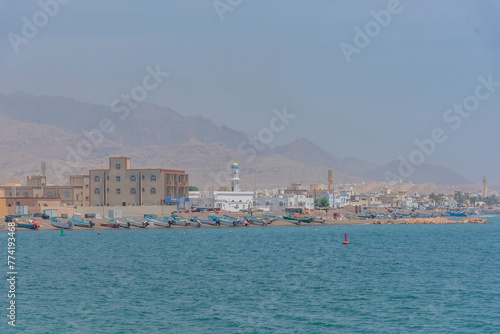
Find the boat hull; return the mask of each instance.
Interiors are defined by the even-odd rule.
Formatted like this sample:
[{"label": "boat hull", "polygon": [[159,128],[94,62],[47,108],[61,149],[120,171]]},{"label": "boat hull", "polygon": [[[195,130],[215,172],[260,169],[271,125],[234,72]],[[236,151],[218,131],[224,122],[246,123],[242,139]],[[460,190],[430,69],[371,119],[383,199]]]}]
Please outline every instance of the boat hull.
[{"label": "boat hull", "polygon": [[128,223],[132,226],[140,228],[146,228],[149,224],[150,223],[144,222],[132,221],[128,221]]},{"label": "boat hull", "polygon": [[100,226],[105,227],[115,228],[119,228],[121,226],[117,223],[101,223]]},{"label": "boat hull", "polygon": [[89,223],[73,222],[74,226],[82,227],[91,228],[94,226]]},{"label": "boat hull", "polygon": [[36,225],[30,224],[17,223],[17,226],[21,228],[34,229],[38,229],[38,227]]},{"label": "boat hull", "polygon": [[75,225],[71,222],[51,222],[52,226],[58,228],[72,229],[74,226]]},{"label": "boat hull", "polygon": [[171,225],[171,223],[167,222],[158,221],[154,221],[154,225],[162,227],[170,227]]}]

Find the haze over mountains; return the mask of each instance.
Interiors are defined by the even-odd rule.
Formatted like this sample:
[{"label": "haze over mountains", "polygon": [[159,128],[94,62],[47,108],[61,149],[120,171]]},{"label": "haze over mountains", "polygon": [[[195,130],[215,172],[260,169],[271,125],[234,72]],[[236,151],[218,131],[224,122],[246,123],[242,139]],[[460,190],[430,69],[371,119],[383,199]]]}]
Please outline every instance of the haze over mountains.
[{"label": "haze over mountains", "polygon": [[[190,183],[206,189],[227,183],[230,163],[239,161],[243,188],[284,186],[292,182],[312,183],[316,182],[325,183],[328,168],[334,169],[335,183],[384,181],[387,170],[397,174],[398,162],[390,162],[384,166],[354,158],[341,159],[327,152],[305,138],[301,138],[283,146],[255,150],[255,155],[240,148],[250,147],[248,134],[218,125],[203,116],[186,117],[169,108],[145,103],[139,105],[128,114],[114,111],[108,106],[97,105],[60,97],[38,96],[20,93],[5,95],[0,94],[0,152],[3,159],[0,163],[0,182],[11,181],[24,181],[27,174],[40,173],[40,161],[47,161],[47,175],[50,182],[61,183],[61,177],[56,177],[57,167],[64,164],[69,152],[84,151],[66,172],[75,173],[86,173],[91,168],[107,167],[107,157],[111,155],[127,155],[133,157],[132,164],[136,167],[156,167],[183,169],[190,173]],[[407,179],[414,183],[428,183],[455,185],[472,183],[452,170],[435,165],[423,164]],[[84,149],[84,133],[91,137],[91,133],[96,134],[103,120],[107,120],[107,126],[113,130],[89,150]]]}]

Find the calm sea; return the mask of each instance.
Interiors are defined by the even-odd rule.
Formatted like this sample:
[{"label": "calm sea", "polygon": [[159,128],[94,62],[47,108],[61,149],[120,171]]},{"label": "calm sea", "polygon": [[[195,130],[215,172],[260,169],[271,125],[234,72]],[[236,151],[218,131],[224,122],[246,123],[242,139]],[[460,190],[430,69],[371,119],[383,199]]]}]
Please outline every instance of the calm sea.
[{"label": "calm sea", "polygon": [[[100,231],[66,231],[64,237],[59,236],[59,231],[18,231],[17,236],[17,252],[16,261],[18,276],[16,289],[17,333],[359,333],[500,333],[500,218],[489,218],[494,224],[476,225],[382,225],[197,229]],[[0,326],[0,333],[10,333],[6,315],[8,285],[4,282],[2,296],[3,322]],[[3,231],[0,235],[0,248],[5,256],[1,269],[7,273],[7,234]],[[342,245],[344,233],[348,233],[351,245]]]}]

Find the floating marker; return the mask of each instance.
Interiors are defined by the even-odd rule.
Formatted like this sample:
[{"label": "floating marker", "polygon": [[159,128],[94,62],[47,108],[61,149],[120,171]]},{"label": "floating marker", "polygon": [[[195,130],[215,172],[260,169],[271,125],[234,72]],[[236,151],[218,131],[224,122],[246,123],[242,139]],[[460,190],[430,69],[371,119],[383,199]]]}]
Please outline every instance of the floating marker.
[{"label": "floating marker", "polygon": [[61,227],[61,232],[60,236],[65,236],[64,231],[63,227],[62,229]]},{"label": "floating marker", "polygon": [[229,232],[230,233],[232,233],[231,229]]},{"label": "floating marker", "polygon": [[344,240],[343,244],[346,245],[350,243],[348,240],[348,236],[346,232],[345,237],[345,242]]},{"label": "floating marker", "polygon": [[100,232],[96,233],[99,235],[102,233]]}]

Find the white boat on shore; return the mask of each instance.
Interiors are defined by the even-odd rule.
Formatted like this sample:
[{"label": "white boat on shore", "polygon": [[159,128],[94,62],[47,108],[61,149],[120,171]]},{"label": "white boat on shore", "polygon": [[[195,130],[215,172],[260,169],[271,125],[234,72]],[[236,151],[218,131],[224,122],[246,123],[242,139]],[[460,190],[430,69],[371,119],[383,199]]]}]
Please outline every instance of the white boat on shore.
[{"label": "white boat on shore", "polygon": [[141,222],[128,217],[125,217],[124,219],[133,226],[141,228],[145,228],[150,225],[148,221]]},{"label": "white boat on shore", "polygon": [[71,229],[74,227],[74,223],[71,221],[63,222],[56,218],[52,218],[51,216],[50,220],[53,227],[60,228]]}]

